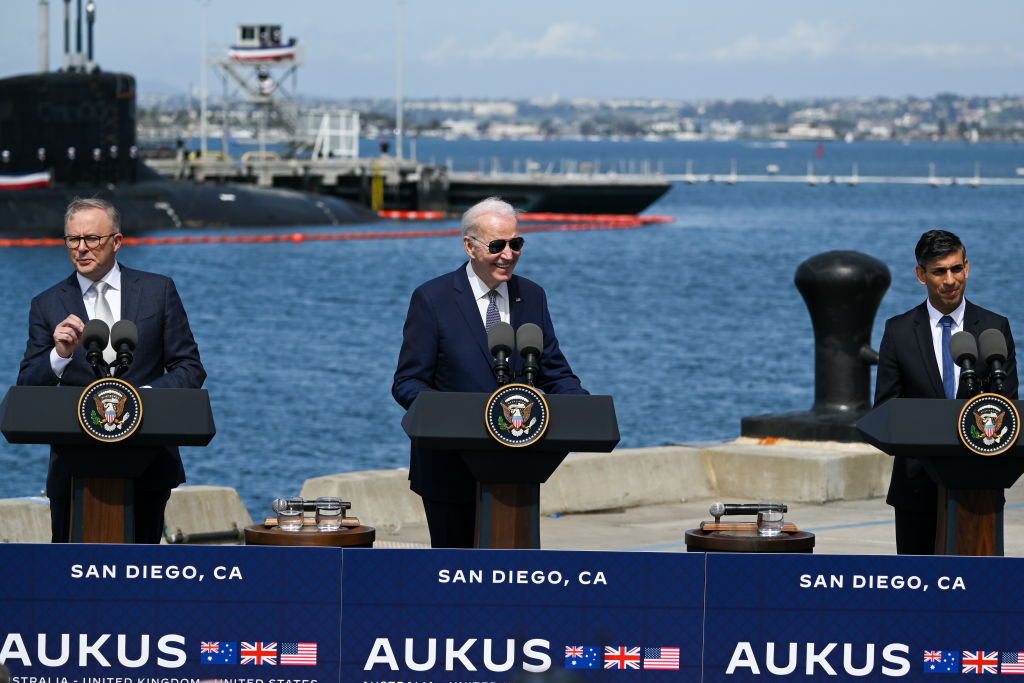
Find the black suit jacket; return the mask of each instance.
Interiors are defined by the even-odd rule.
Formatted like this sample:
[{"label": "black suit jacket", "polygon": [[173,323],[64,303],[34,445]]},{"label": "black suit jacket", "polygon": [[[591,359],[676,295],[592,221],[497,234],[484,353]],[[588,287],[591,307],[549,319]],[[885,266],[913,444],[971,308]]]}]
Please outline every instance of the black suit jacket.
[{"label": "black suit jacket", "polygon": [[[892,398],[945,398],[940,371],[935,355],[929,318],[925,302],[918,306],[887,321],[880,346],[875,392],[875,407]],[[896,456],[886,502],[895,507],[932,511],[935,507],[935,486],[917,459]],[[1018,383],[1014,341],[1006,318],[966,301],[963,329],[976,337],[986,329],[997,329],[1006,337],[1008,355],[1003,395],[1012,399],[1017,399]],[[980,358],[975,366],[979,378],[986,378],[990,370]],[[957,398],[968,398],[962,383],[958,388]]]},{"label": "black suit jacket", "polygon": [[[403,339],[392,389],[393,397],[407,410],[420,391],[494,392],[498,387],[492,371],[493,359],[488,349],[487,334],[464,265],[457,270],[424,283],[413,292],[403,332]],[[508,284],[511,326],[516,329],[527,321],[539,325],[544,335],[544,347],[535,386],[548,393],[586,393],[560,350],[550,317],[544,290],[533,281],[513,275]],[[420,449],[412,447],[410,461],[411,489],[428,499],[467,502],[475,498],[475,482],[457,452]],[[514,353],[509,363],[515,373],[522,368],[522,359]]]},{"label": "black suit jacket", "polygon": [[[138,342],[132,364],[121,378],[137,387],[200,388],[207,377],[184,308],[171,278],[121,266],[121,319],[134,321],[138,329]],[[17,381],[18,385],[53,386],[86,386],[96,379],[85,357],[85,348],[77,348],[60,378],[54,374],[50,365],[50,352],[54,347],[53,330],[71,313],[86,321],[87,315],[77,277],[73,272],[68,278],[35,297],[31,303],[29,317],[29,334]],[[153,463],[136,483],[140,489],[172,488],[186,479],[177,447],[160,448]],[[63,494],[68,484],[68,475],[56,450],[52,449],[46,488],[51,496]]]}]

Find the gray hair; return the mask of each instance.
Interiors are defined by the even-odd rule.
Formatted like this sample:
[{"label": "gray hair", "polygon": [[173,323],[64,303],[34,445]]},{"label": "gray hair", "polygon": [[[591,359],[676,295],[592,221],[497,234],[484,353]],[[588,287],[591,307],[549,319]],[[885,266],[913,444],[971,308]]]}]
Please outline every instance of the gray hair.
[{"label": "gray hair", "polygon": [[497,196],[493,196],[485,199],[472,206],[463,214],[461,223],[463,236],[477,235],[478,229],[477,221],[485,214],[495,214],[501,216],[509,216],[516,218],[517,213],[514,207]]},{"label": "gray hair", "polygon": [[121,233],[121,219],[118,210],[108,201],[98,197],[82,198],[76,196],[67,207],[64,218],[64,227],[66,232],[69,221],[78,212],[85,209],[98,209],[106,212],[112,224],[114,233]]}]

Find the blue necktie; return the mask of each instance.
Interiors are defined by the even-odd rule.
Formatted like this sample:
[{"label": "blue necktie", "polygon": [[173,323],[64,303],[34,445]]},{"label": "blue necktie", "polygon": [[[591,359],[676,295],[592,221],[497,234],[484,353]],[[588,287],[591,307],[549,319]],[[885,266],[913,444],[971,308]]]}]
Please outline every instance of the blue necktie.
[{"label": "blue necktie", "polygon": [[497,300],[498,294],[496,290],[492,290],[488,291],[489,303],[486,310],[485,329],[488,329],[494,324],[500,321],[500,314],[497,305]]},{"label": "blue necktie", "polygon": [[956,392],[956,387],[954,365],[949,346],[951,335],[951,327],[953,323],[953,319],[948,315],[944,315],[940,320],[942,327],[941,347],[942,359],[942,375],[944,392],[946,398],[955,398]]}]

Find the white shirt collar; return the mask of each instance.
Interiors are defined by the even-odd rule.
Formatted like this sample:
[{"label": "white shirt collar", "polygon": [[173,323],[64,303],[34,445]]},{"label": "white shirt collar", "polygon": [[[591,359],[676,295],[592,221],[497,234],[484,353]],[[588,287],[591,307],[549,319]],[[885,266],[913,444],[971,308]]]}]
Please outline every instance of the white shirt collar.
[{"label": "white shirt collar", "polygon": [[[953,319],[955,329],[962,330],[965,313],[966,298],[963,298],[959,306],[954,311],[949,314]],[[926,306],[928,313],[931,326],[934,327],[940,326],[940,320],[945,315],[936,309],[929,300],[926,300]]]},{"label": "white shirt collar", "polygon": [[[490,290],[479,276],[475,272],[472,267],[472,260],[466,266],[469,283],[474,295],[474,299],[480,299],[486,297]],[[503,281],[495,288],[500,297],[507,301],[508,298],[508,289],[507,282]]]},{"label": "white shirt collar", "polygon": [[[111,269],[100,281],[105,282],[113,289],[120,291],[121,287],[121,274],[119,266],[116,261]],[[95,282],[76,272],[77,279],[83,295],[91,288]]]}]

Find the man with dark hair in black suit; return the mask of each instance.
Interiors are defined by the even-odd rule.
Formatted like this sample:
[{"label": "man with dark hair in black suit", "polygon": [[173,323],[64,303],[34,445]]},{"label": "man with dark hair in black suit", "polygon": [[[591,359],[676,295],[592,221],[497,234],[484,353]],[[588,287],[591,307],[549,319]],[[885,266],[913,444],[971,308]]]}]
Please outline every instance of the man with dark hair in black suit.
[{"label": "man with dark hair in black suit", "polygon": [[[927,300],[920,305],[887,321],[880,346],[875,395],[876,406],[892,398],[967,398],[965,388],[959,385],[959,369],[949,356],[948,346],[943,345],[943,327],[950,328],[947,336],[965,330],[976,336],[986,329],[998,329],[1006,339],[1008,353],[1005,365],[1006,377],[1002,393],[1006,398],[1017,399],[1018,383],[1014,344],[1008,320],[1004,317],[975,305],[963,297],[970,268],[965,247],[957,236],[945,230],[931,230],[922,235],[915,250],[917,262],[915,273],[920,283],[927,288]],[[898,554],[934,555],[936,531],[937,488],[917,458],[896,456],[886,502],[894,508]],[[989,370],[980,357],[975,367],[979,377],[985,378]]]},{"label": "man with dark hair in black suit", "polygon": [[[16,384],[38,386],[85,386],[96,380],[81,343],[86,319],[99,318],[110,324],[119,320],[133,320],[138,330],[138,341],[131,366],[119,377],[136,387],[201,388],[206,376],[185,311],[172,279],[164,276],[130,269],[119,265],[116,256],[122,244],[119,213],[110,203],[98,198],[73,199],[65,214],[64,238],[76,273],[32,299],[29,316],[29,336]],[[159,543],[163,532],[164,508],[172,489],[186,480],[177,447],[156,447],[153,462],[135,482],[135,539],[141,543]],[[71,477],[66,460],[55,446],[51,451],[46,487],[50,502],[52,542],[69,541]],[[112,351],[108,345],[106,361],[111,360]]]}]

